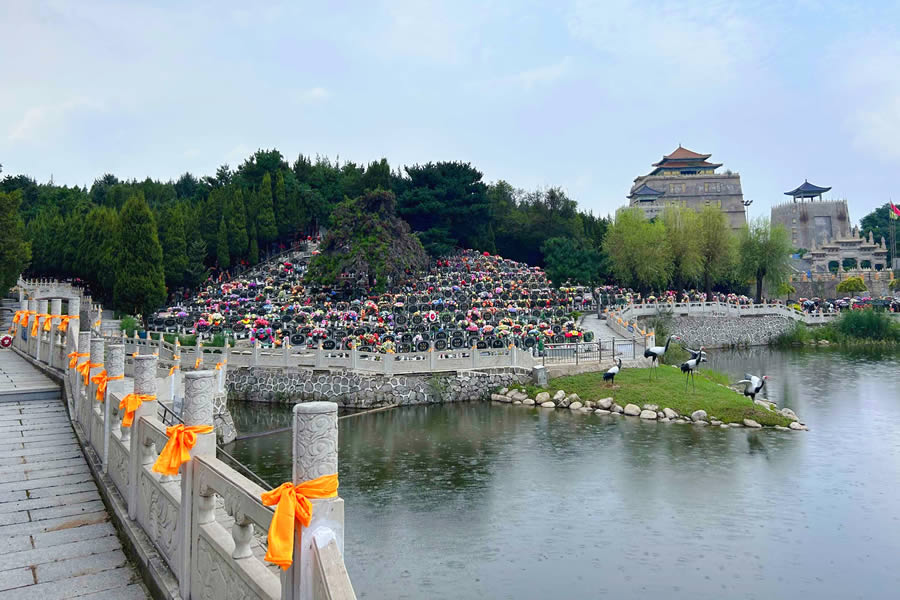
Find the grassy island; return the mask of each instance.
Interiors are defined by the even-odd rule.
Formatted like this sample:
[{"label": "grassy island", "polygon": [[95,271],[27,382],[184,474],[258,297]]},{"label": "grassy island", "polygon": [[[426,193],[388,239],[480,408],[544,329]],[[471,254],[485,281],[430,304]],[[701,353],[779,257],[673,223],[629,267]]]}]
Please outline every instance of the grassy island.
[{"label": "grassy island", "polygon": [[667,407],[687,417],[697,410],[705,410],[710,417],[715,417],[725,423],[734,422],[740,423],[745,419],[752,419],[763,425],[790,425],[789,419],[754,403],[748,398],[727,387],[728,379],[724,374],[706,369],[694,375],[696,391],[690,383],[685,392],[685,376],[676,367],[663,365],[655,369],[650,380],[649,368],[623,368],[615,380],[615,386],[611,387],[603,380],[603,372],[587,373],[550,379],[548,389],[542,389],[535,386],[526,386],[526,391],[531,398],[541,391],[549,391],[551,396],[558,390],[577,394],[583,400],[596,400],[611,397],[622,407],[632,403],[642,408],[644,404],[657,404],[660,410]]}]

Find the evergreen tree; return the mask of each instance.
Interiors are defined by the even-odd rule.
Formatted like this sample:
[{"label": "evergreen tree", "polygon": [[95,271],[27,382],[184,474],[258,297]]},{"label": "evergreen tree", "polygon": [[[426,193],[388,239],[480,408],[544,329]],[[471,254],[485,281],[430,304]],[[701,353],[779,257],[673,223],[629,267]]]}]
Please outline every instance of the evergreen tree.
[{"label": "evergreen tree", "polygon": [[228,209],[226,215],[229,244],[229,251],[230,257],[237,259],[246,255],[248,247],[248,235],[246,226],[247,218],[242,190],[238,187],[228,203]]},{"label": "evergreen tree", "polygon": [[251,222],[249,237],[250,238],[248,260],[251,265],[256,265],[259,261],[259,251],[255,224]]},{"label": "evergreen tree", "polygon": [[132,314],[148,315],[165,301],[166,294],[162,252],[153,215],[141,193],[136,193],[126,201],[119,216],[120,224],[120,242],[117,247],[116,262],[116,276],[114,286],[114,302],[119,309]]},{"label": "evergreen tree", "polygon": [[267,172],[263,177],[258,191],[256,220],[257,228],[258,241],[266,245],[275,240],[278,235],[278,229],[276,225],[273,205],[271,177]]},{"label": "evergreen tree", "polygon": [[222,270],[228,269],[230,265],[229,247],[228,232],[224,217],[224,215],[220,220],[217,238],[217,248],[216,252],[218,268]]},{"label": "evergreen tree", "polygon": [[11,288],[16,282],[29,263],[31,256],[30,246],[25,237],[25,227],[19,212],[21,201],[21,194],[17,192],[8,193],[0,192],[0,246],[0,289],[5,291]]},{"label": "evergreen tree", "polygon": [[308,276],[312,281],[334,284],[342,273],[355,274],[365,279],[367,285],[384,289],[390,277],[402,275],[408,270],[423,268],[427,263],[427,256],[419,239],[410,233],[408,224],[396,215],[394,194],[389,191],[377,190],[355,199],[348,199],[338,205],[333,216],[332,225],[323,241],[321,254],[314,257],[309,266]]},{"label": "evergreen tree", "polygon": [[276,175],[274,199],[273,203],[279,238],[287,238],[295,231],[296,227],[295,207],[288,202],[283,172],[279,170]]},{"label": "evergreen tree", "polygon": [[195,289],[207,279],[209,271],[204,262],[207,256],[207,248],[205,243],[201,237],[194,237],[188,246],[188,256],[187,265],[185,273],[185,284],[190,288]]},{"label": "evergreen tree", "polygon": [[159,235],[163,251],[166,285],[171,289],[182,284],[184,280],[188,262],[186,234],[184,219],[180,208],[176,206],[171,206],[163,210],[160,220]]}]

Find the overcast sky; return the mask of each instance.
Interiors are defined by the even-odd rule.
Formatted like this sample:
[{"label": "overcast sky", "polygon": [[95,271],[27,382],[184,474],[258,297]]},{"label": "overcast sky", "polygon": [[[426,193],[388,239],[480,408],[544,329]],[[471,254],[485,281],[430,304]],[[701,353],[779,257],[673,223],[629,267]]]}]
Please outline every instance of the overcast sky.
[{"label": "overcast sky", "polygon": [[41,181],[86,185],[107,171],[122,177],[172,179],[182,173],[211,174],[222,162],[235,166],[255,149],[276,147],[292,162],[300,152],[365,162],[387,156],[392,166],[440,160],[468,160],[484,172],[486,181],[505,179],[517,187],[561,186],[584,208],[606,215],[622,204],[633,180],[680,143],[741,173],[745,197],[754,200],[750,216],[760,215],[806,178],[849,200],[853,221],[889,199],[900,163],[900,9],[897,2],[662,0],[430,2],[259,2],[158,2],[32,1],[0,0],[0,160],[4,174],[26,173]]}]

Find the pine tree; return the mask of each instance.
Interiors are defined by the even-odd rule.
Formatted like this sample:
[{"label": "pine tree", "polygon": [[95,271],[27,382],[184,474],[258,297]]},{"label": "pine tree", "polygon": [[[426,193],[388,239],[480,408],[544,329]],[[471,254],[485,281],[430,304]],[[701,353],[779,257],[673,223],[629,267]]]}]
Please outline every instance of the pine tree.
[{"label": "pine tree", "polygon": [[180,285],[184,282],[185,272],[188,263],[186,235],[183,215],[179,207],[169,206],[161,215],[159,233],[160,241],[163,251],[164,267],[166,283],[170,289]]},{"label": "pine tree", "polygon": [[31,247],[25,239],[25,227],[19,212],[21,201],[21,193],[17,191],[10,193],[0,192],[0,246],[0,289],[7,290],[13,286],[28,264],[31,258]]},{"label": "pine tree", "polygon": [[228,232],[224,217],[224,215],[220,220],[217,238],[217,261],[219,269],[222,270],[228,269],[230,265]]},{"label": "pine tree", "polygon": [[247,219],[243,195],[241,190],[238,188],[234,190],[234,194],[228,202],[228,210],[226,214],[229,243],[230,256],[236,262],[239,257],[246,256],[248,245],[248,235],[246,225]]},{"label": "pine tree", "polygon": [[248,259],[251,265],[256,265],[259,261],[259,252],[255,225],[251,223],[249,236],[250,240],[249,245],[249,252]]},{"label": "pine tree", "polygon": [[147,315],[165,301],[166,293],[162,251],[158,238],[156,224],[142,193],[138,192],[130,197],[125,203],[119,216],[120,222],[120,240],[116,255],[116,277],[114,285],[114,302],[118,308],[131,314]]},{"label": "pine tree", "polygon": [[270,174],[266,173],[263,178],[259,190],[256,220],[257,227],[258,241],[266,245],[276,239],[278,235],[278,229],[276,225],[273,204],[271,178]]},{"label": "pine tree", "polygon": [[194,237],[188,246],[188,256],[187,265],[185,273],[185,284],[192,289],[198,287],[208,276],[208,270],[204,262],[207,256],[207,247],[202,237]]}]

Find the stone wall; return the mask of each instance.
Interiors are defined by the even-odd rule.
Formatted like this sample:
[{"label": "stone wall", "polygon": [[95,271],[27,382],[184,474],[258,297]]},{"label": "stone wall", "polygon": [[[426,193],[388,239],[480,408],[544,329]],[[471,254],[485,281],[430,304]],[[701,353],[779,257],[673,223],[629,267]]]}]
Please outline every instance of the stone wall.
[{"label": "stone wall", "polygon": [[227,371],[226,384],[229,395],[234,398],[248,401],[294,403],[327,400],[347,408],[368,408],[391,404],[405,405],[469,401],[489,398],[491,391],[499,387],[528,382],[531,378],[530,370],[511,368],[459,372],[452,374],[383,376],[348,372],[330,372],[296,368],[232,367]]},{"label": "stone wall", "polygon": [[681,337],[683,345],[694,349],[702,345],[708,348],[755,345],[766,345],[775,338],[793,328],[793,321],[785,317],[775,316],[762,316],[758,317],[672,317],[671,332]]}]

